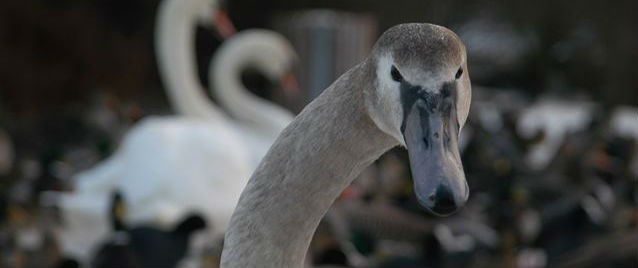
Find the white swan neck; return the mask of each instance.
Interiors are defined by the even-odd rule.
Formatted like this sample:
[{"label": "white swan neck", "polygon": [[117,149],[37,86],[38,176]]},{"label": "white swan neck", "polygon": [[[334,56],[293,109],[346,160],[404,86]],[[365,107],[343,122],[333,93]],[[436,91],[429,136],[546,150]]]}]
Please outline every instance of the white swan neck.
[{"label": "white swan neck", "polygon": [[170,102],[174,109],[181,115],[208,118],[222,118],[223,114],[218,108],[214,106],[204,93],[203,88],[197,77],[194,49],[195,27],[198,8],[191,0],[164,0],[159,5],[156,25],[155,40],[159,73],[167,93]]},{"label": "white swan neck", "polygon": [[256,30],[240,33],[230,39],[219,48],[211,64],[210,80],[212,84],[211,89],[221,105],[231,116],[243,123],[260,129],[264,132],[272,134],[274,139],[292,120],[294,115],[282,107],[262,99],[248,91],[242,83],[240,75],[242,69],[260,60],[256,57],[264,57],[268,56],[269,51],[260,49],[264,46],[272,46],[277,44],[269,43],[267,38],[259,38],[260,33]]},{"label": "white swan neck", "polygon": [[222,267],[302,267],[305,256],[313,234],[319,222],[338,195],[363,169],[379,157],[384,152],[397,145],[396,141],[376,127],[365,111],[363,96],[362,85],[348,81],[359,78],[360,72],[356,70],[347,73],[304,109],[298,117],[284,130],[252,176],[239,201],[226,234],[225,245],[222,257]]}]

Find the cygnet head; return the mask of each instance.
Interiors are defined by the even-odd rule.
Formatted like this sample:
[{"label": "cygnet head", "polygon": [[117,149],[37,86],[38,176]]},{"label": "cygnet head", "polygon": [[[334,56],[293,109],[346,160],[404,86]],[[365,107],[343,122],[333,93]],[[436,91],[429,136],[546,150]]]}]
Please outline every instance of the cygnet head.
[{"label": "cygnet head", "polygon": [[449,215],[461,208],[468,198],[469,192],[460,157],[458,146],[458,137],[468,115],[471,97],[471,89],[469,75],[466,65],[466,55],[465,48],[458,36],[448,29],[437,25],[410,23],[395,26],[387,30],[376,43],[369,61],[371,74],[374,78],[374,86],[366,91],[366,106],[371,117],[379,128],[393,137],[408,150],[415,192],[419,203],[436,215]]}]

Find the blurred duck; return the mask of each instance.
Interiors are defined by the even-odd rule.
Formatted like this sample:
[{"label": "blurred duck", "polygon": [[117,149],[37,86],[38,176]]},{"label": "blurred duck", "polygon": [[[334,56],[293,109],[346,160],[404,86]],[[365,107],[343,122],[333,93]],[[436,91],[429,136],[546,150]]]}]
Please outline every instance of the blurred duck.
[{"label": "blurred duck", "polygon": [[[227,25],[220,32],[229,32],[228,20],[218,18],[224,13],[210,13],[210,6],[215,7],[216,3],[209,0],[165,0],[160,4],[158,18],[156,39],[159,67],[170,101],[181,116],[148,118],[133,127],[112,156],[94,168],[76,175],[75,192],[62,195],[60,205],[64,220],[64,226],[59,232],[65,254],[86,260],[90,250],[108,231],[107,220],[102,212],[106,210],[108,196],[113,189],[121,189],[128,199],[127,219],[132,223],[148,222],[161,227],[172,226],[190,210],[201,211],[214,228],[209,229],[210,235],[216,237],[223,234],[243,187],[261,155],[256,157],[254,152],[265,153],[266,147],[254,150],[246,148],[256,144],[255,140],[268,143],[262,139],[248,140],[249,135],[237,127],[221,110],[208,100],[196,76],[193,51],[194,27],[198,20],[211,21],[211,14],[216,25]],[[289,45],[279,35],[271,34],[276,43],[270,42],[261,43],[266,49],[243,45],[241,41],[231,41],[242,48],[273,54],[271,64],[279,69],[268,68],[264,70],[268,78],[284,70],[294,55]],[[271,132],[276,132],[286,124],[279,118],[267,122],[280,122],[276,127],[268,128],[263,124],[258,126]],[[269,34],[259,30],[260,40],[266,40]],[[242,95],[225,98],[231,101],[241,101]],[[231,79],[239,74],[231,72],[221,80]],[[254,41],[243,34],[238,36],[241,40]],[[265,120],[267,112],[258,112],[263,115],[260,120]],[[271,108],[284,115],[283,109]],[[238,85],[231,90],[243,90]],[[263,63],[263,59],[259,58],[254,62]],[[250,50],[243,54],[255,55]],[[254,101],[266,106],[265,101]],[[215,82],[222,86],[230,83]],[[217,64],[220,69],[227,67]]]},{"label": "blurred duck", "polygon": [[176,267],[179,261],[184,258],[188,249],[189,241],[194,232],[201,230],[207,227],[204,219],[197,215],[191,215],[187,217],[171,231],[165,231],[149,226],[140,226],[128,229],[124,221],[126,207],[124,198],[121,193],[116,192],[113,194],[110,215],[111,224],[114,232],[104,244],[99,249],[93,259],[91,265],[93,267]]}]

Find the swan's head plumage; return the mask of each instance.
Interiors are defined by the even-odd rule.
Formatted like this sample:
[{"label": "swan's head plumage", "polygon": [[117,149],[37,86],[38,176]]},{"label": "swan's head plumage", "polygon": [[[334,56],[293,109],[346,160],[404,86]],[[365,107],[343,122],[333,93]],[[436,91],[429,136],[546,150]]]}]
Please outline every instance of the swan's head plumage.
[{"label": "swan's head plumage", "polygon": [[185,12],[182,14],[196,14],[196,19],[199,25],[204,26],[208,28],[212,28],[216,27],[215,22],[215,17],[220,6],[219,0],[180,0],[177,2],[182,1],[189,3],[183,6],[191,9],[192,13],[191,12],[187,13]]},{"label": "swan's head plumage", "polygon": [[370,71],[374,86],[366,91],[366,106],[371,117],[380,129],[391,136],[408,149],[416,193],[420,203],[435,213],[445,215],[456,211],[466,200],[469,193],[460,159],[457,142],[459,132],[465,122],[469,112],[471,93],[469,74],[467,70],[465,48],[458,36],[448,29],[437,25],[412,23],[395,26],[386,31],[378,40],[369,59]]},{"label": "swan's head plumage", "polygon": [[293,65],[297,58],[297,54],[291,44],[285,37],[278,33],[273,31],[262,29],[252,29],[242,31],[234,35],[231,39],[227,40],[228,44],[224,46],[225,52],[232,55],[236,55],[235,60],[243,65],[256,68],[269,78],[275,81],[286,74],[291,72]]}]

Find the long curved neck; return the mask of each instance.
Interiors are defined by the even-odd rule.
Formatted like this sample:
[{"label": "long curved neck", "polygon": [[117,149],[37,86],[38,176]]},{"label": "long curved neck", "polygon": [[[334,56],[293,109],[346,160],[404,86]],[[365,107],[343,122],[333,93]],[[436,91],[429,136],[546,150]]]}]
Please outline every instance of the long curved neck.
[{"label": "long curved neck", "polygon": [[275,138],[292,120],[294,115],[282,107],[260,98],[249,92],[241,82],[240,73],[242,69],[250,65],[256,60],[254,57],[264,56],[268,51],[260,52],[259,47],[265,44],[261,44],[256,40],[250,44],[245,44],[237,42],[231,39],[228,44],[225,44],[220,47],[213,60],[211,68],[210,80],[212,84],[211,89],[219,101],[220,105],[233,117],[242,123],[261,130],[261,133],[267,133]]},{"label": "long curved neck", "polygon": [[197,77],[194,50],[195,27],[197,7],[187,0],[165,0],[160,3],[157,17],[155,38],[156,50],[159,72],[171,104],[180,115],[208,118],[223,118],[222,112],[209,101]]},{"label": "long curved neck", "polygon": [[294,121],[284,130],[263,160],[249,181],[241,196],[226,234],[224,250],[222,254],[222,267],[302,267],[311,238],[319,222],[341,191],[367,166],[375,160],[383,153],[398,144],[394,139],[380,130],[366,113],[363,89],[371,84],[365,82],[365,69],[362,64],[345,74],[300,113]]}]

